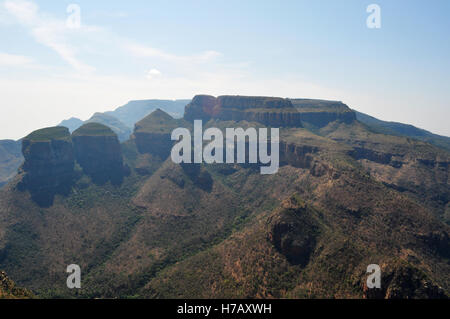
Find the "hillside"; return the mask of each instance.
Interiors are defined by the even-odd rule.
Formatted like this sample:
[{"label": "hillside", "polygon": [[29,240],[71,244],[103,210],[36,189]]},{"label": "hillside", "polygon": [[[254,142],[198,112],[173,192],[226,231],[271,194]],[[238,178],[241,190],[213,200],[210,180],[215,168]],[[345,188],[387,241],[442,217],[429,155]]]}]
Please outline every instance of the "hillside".
[{"label": "hillside", "polygon": [[[71,134],[58,128],[51,128],[31,134],[26,145],[24,171],[0,191],[0,269],[5,269],[16,282],[44,298],[56,297],[121,298],[129,297],[168,298],[448,298],[450,294],[450,221],[449,153],[427,143],[408,138],[377,133],[356,120],[347,106],[339,102],[294,101],[277,98],[251,97],[229,97],[221,98],[199,96],[186,109],[186,119],[175,119],[161,110],[156,110],[137,123],[130,140],[119,145],[115,134],[106,127],[90,123]],[[174,164],[169,157],[171,130],[176,127],[191,127],[189,112],[204,119],[204,127],[259,127],[270,121],[280,121],[280,168],[277,174],[261,176],[258,164]],[[366,267],[373,263],[380,264],[383,274],[383,289],[372,291],[365,286]],[[26,174],[46,178],[55,186],[52,201],[43,203],[33,193],[42,191],[40,183],[27,183]],[[83,275],[81,290],[71,291],[65,287],[66,265],[80,264]],[[33,154],[33,143],[53,151],[45,159]],[[298,122],[295,114],[312,114],[307,120]],[[222,109],[231,110],[233,117],[222,117]],[[113,172],[121,172],[121,179],[114,179]],[[109,177],[98,181],[96,175]],[[71,143],[73,155],[68,156]],[[104,170],[105,165],[114,169]]]},{"label": "hillside", "polygon": [[7,276],[5,272],[1,271],[0,272],[0,300],[3,299],[28,299],[33,297],[32,293],[28,290],[17,287],[15,283]]},{"label": "hillside", "polygon": [[363,123],[367,125],[376,132],[391,135],[403,136],[412,138],[426,142],[450,151],[450,137],[442,136],[438,135],[411,125],[395,122],[389,122],[380,120],[366,114],[356,111],[354,111],[358,120]]}]

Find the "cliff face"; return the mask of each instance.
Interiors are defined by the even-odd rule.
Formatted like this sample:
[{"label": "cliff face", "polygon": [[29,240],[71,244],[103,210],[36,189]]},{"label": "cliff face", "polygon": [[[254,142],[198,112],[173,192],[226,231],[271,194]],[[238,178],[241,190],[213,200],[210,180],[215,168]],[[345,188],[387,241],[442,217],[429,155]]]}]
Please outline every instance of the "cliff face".
[{"label": "cliff face", "polygon": [[171,134],[172,130],[178,127],[187,127],[179,121],[174,119],[169,115],[160,109],[156,110],[135,125],[134,135],[135,141],[138,151],[142,154],[148,153],[149,154],[155,155],[163,159],[167,158],[170,154],[173,143],[171,140]]},{"label": "cliff face", "polygon": [[90,175],[95,183],[104,183],[108,181],[119,184],[122,180],[124,171],[121,147],[117,136],[110,128],[98,123],[89,123],[84,125],[75,131],[72,136],[76,159],[82,168],[85,174]]},{"label": "cliff face", "polygon": [[291,101],[293,105],[301,114],[301,119],[304,124],[308,124],[320,128],[325,126],[332,122],[337,121],[349,124],[356,120],[356,114],[345,104],[339,101],[316,100],[312,99],[292,99]]},{"label": "cliff face", "polygon": [[199,95],[193,98],[191,103],[186,106],[185,114],[185,118],[191,121],[197,119],[201,119],[206,121],[212,118],[224,120],[244,121],[255,121],[263,124],[269,126],[301,127],[300,116],[289,100],[275,97],[258,97],[236,96],[220,96],[216,98],[212,96],[203,95]]},{"label": "cliff face", "polygon": [[68,129],[63,127],[54,127],[39,130],[32,133],[23,139],[22,144],[22,150],[25,160],[22,169],[25,174],[20,185],[22,189],[29,190],[34,201],[40,205],[45,206],[52,205],[55,194],[63,194],[69,191],[74,175],[74,156],[72,143]]},{"label": "cliff face", "polygon": [[251,122],[258,122],[268,126],[279,127],[302,127],[301,118],[301,114],[294,110],[290,111],[279,111],[269,110],[271,111],[252,110],[226,109],[222,109],[217,118],[224,120],[228,120],[241,121],[243,120]]},{"label": "cliff face", "polygon": [[330,122],[339,121],[346,123],[352,123],[356,118],[354,112],[346,105],[341,102],[303,99],[296,99],[292,100],[272,97],[221,96],[216,98],[212,96],[202,95],[198,95],[186,106],[185,113],[185,119],[191,121],[197,119],[208,120],[212,118],[227,120],[241,121],[241,120],[258,122],[268,126],[287,127],[303,127],[303,123],[307,123],[316,127],[322,127],[328,125]]}]

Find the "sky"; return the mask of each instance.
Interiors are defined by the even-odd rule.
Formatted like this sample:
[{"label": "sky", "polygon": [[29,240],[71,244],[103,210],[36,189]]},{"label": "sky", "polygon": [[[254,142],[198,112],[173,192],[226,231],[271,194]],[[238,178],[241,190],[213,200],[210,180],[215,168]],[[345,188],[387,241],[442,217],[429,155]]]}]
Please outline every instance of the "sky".
[{"label": "sky", "polygon": [[[77,117],[86,120],[94,113],[115,109],[131,100],[146,99],[189,99],[198,94],[225,95],[254,95],[341,100],[352,108],[384,120],[411,124],[441,135],[450,136],[450,18],[450,1],[376,0],[317,1],[213,0],[116,1],[108,0],[53,1],[0,0],[0,139],[18,139],[39,128],[53,126],[70,117]],[[367,6],[377,4],[380,9],[380,28],[368,28],[367,19],[374,12],[367,12]]]}]

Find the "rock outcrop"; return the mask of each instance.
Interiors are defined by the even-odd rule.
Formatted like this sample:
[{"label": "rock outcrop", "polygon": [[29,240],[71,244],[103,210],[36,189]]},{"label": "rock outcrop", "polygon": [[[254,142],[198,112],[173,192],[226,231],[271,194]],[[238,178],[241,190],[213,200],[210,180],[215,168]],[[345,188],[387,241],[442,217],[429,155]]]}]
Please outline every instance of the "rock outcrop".
[{"label": "rock outcrop", "polygon": [[72,134],[72,138],[74,146],[76,160],[82,168],[85,174],[89,175],[95,183],[101,184],[110,181],[115,184],[121,183],[124,174],[124,170],[121,147],[117,135],[107,126],[97,123],[89,123],[82,126]]},{"label": "rock outcrop", "polygon": [[74,176],[74,155],[72,142],[70,136],[69,130],[64,127],[52,127],[35,131],[22,140],[22,151],[25,161],[21,169],[25,173],[19,186],[23,189],[29,190],[34,201],[42,206],[49,206],[53,204],[53,199],[55,194],[65,194],[70,191],[71,186]]},{"label": "rock outcrop", "polygon": [[142,154],[151,154],[163,159],[167,158],[170,154],[173,143],[171,139],[171,134],[174,129],[178,127],[186,127],[186,123],[180,123],[180,121],[173,118],[162,110],[157,109],[135,125],[134,135],[135,142],[139,152]]}]

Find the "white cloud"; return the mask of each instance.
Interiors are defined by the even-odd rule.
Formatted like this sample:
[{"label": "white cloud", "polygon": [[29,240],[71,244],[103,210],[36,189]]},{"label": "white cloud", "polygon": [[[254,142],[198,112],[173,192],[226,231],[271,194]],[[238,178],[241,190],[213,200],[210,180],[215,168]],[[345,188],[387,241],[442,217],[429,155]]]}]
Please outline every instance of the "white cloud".
[{"label": "white cloud", "polygon": [[16,55],[5,53],[1,53],[0,51],[0,66],[16,66],[23,67],[30,66],[34,63],[32,58],[20,55]]},{"label": "white cloud", "polygon": [[97,27],[83,26],[76,31],[68,29],[64,20],[53,18],[45,14],[40,12],[39,7],[33,2],[22,0],[8,0],[3,3],[4,8],[8,14],[24,27],[28,28],[31,34],[37,42],[46,46],[53,50],[66,62],[78,71],[83,72],[92,72],[94,68],[84,63],[77,58],[76,49],[68,43],[67,37],[70,32],[91,32],[97,30]]},{"label": "white cloud", "polygon": [[152,69],[147,72],[146,78],[151,80],[152,79],[156,77],[161,75],[161,72],[159,70],[152,68],[154,69]]}]

